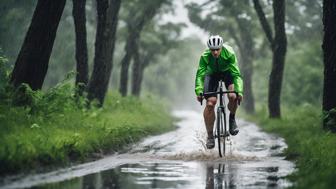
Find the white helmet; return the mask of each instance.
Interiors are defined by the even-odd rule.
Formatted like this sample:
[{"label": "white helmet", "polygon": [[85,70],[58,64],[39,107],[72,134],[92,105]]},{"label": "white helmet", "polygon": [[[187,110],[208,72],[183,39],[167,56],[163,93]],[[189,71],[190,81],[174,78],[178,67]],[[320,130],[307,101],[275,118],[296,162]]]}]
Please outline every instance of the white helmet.
[{"label": "white helmet", "polygon": [[223,44],[223,40],[221,36],[217,35],[212,36],[214,35],[210,36],[207,42],[207,45],[209,49],[219,49],[221,48]]}]

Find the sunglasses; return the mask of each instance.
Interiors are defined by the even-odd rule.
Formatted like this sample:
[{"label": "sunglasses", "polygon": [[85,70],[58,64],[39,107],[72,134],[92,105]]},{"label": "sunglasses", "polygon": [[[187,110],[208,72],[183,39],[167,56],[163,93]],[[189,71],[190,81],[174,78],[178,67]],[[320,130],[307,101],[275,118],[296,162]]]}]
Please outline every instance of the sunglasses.
[{"label": "sunglasses", "polygon": [[221,49],[209,49],[212,51],[219,51]]}]

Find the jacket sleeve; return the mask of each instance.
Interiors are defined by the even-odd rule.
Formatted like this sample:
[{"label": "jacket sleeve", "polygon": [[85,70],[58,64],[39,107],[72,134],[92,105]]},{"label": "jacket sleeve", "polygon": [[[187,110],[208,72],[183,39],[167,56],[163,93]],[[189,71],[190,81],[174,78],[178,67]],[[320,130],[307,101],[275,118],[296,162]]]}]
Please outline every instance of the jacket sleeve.
[{"label": "jacket sleeve", "polygon": [[203,93],[204,85],[204,79],[206,71],[207,66],[206,61],[206,60],[205,56],[201,56],[199,63],[199,64],[196,75],[195,84],[195,90],[196,96],[199,96],[200,93]]},{"label": "jacket sleeve", "polygon": [[242,76],[241,76],[237,61],[236,55],[234,54],[232,54],[232,56],[230,58],[231,63],[229,67],[229,69],[232,75],[233,79],[234,87],[235,91],[239,93],[242,97],[243,95],[243,83]]}]

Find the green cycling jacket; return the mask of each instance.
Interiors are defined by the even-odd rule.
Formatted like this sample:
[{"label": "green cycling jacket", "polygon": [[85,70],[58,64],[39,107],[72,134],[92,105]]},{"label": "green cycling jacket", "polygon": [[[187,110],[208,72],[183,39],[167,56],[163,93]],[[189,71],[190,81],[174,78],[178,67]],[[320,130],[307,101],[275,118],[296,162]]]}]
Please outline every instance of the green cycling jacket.
[{"label": "green cycling jacket", "polygon": [[196,75],[195,84],[195,92],[197,96],[201,93],[203,93],[204,85],[204,81],[205,75],[209,75],[215,73],[229,71],[231,74],[233,78],[234,87],[235,91],[239,93],[241,96],[243,93],[243,81],[238,67],[236,55],[231,47],[225,44],[224,44],[218,60],[218,65],[216,64],[215,66],[215,59],[212,55],[210,50],[208,49],[204,51],[200,58],[199,65]]}]

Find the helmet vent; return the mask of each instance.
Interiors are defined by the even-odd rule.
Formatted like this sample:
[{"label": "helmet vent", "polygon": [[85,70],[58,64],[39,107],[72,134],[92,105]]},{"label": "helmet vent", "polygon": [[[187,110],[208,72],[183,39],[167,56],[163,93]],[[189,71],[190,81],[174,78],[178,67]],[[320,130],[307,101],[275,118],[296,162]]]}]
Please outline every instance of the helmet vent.
[{"label": "helmet vent", "polygon": [[219,49],[221,48],[223,44],[223,40],[222,37],[221,37],[218,35],[212,35],[214,36],[210,36],[208,42],[207,40],[207,45],[209,49]]}]

